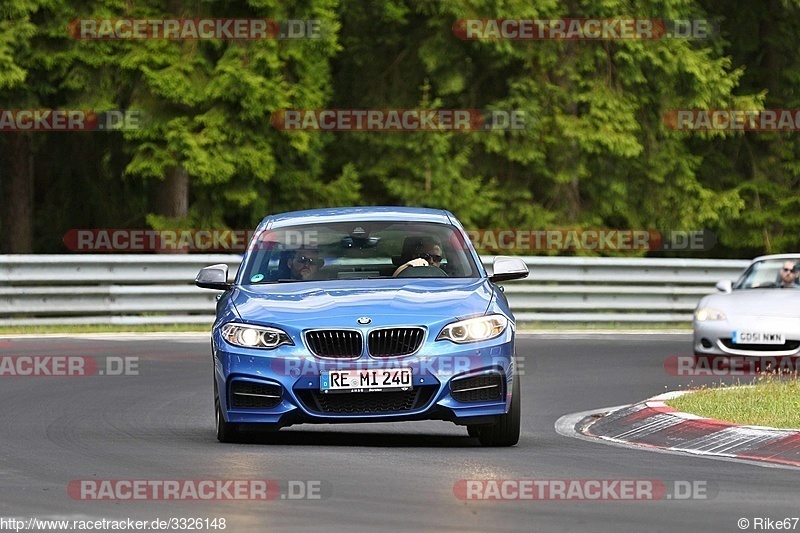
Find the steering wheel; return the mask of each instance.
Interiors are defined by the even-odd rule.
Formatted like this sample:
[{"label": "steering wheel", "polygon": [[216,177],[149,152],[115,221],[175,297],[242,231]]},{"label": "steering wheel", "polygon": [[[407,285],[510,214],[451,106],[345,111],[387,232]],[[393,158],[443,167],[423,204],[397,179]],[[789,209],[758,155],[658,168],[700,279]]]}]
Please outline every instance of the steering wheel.
[{"label": "steering wheel", "polygon": [[396,277],[398,278],[405,277],[448,277],[448,275],[439,267],[429,265],[427,266],[422,266],[418,267],[412,266],[407,267],[400,272]]}]

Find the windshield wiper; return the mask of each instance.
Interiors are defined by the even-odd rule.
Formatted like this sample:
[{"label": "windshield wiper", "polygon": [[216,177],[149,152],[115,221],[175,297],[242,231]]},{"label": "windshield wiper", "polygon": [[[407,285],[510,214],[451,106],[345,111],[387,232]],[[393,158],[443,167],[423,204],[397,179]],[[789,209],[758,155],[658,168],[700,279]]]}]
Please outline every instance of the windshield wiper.
[{"label": "windshield wiper", "polygon": [[250,282],[249,285],[275,284],[282,283],[300,282],[305,281],[314,281],[312,280],[298,280],[287,278],[288,279],[270,280],[266,280],[254,282]]}]

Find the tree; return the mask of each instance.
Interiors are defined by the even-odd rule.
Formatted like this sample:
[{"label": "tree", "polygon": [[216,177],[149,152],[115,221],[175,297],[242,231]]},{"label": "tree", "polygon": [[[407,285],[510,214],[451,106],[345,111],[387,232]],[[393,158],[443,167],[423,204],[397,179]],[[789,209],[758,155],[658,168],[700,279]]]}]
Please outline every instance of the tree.
[{"label": "tree", "polygon": [[[757,105],[756,97],[734,95],[740,74],[714,43],[671,40],[581,41],[461,41],[452,32],[457,19],[503,17],[524,19],[624,17],[634,9],[624,0],[535,5],[524,1],[503,3],[476,0],[472,2],[385,2],[378,12],[364,9],[359,2],[344,2],[342,44],[350,53],[337,59],[335,107],[424,107],[523,111],[528,119],[526,130],[481,132],[470,134],[364,134],[342,136],[340,159],[356,160],[361,179],[378,182],[371,190],[376,197],[388,197],[401,203],[454,206],[457,215],[474,226],[539,228],[557,225],[632,228],[694,229],[736,217],[743,204],[735,188],[720,189],[705,183],[697,173],[704,157],[694,152],[693,138],[668,131],[662,119],[671,108]],[[695,4],[684,2],[659,2],[636,8],[636,17],[689,18],[704,15]]]},{"label": "tree", "polygon": [[[750,256],[765,253],[797,251],[800,246],[800,144],[796,131],[780,133],[747,132],[705,147],[708,157],[701,171],[709,180],[737,190],[745,204],[741,217],[716,227],[721,243],[736,256]],[[800,109],[800,98],[796,90],[800,77],[800,63],[796,52],[800,46],[800,3],[795,0],[771,0],[767,2],[755,3],[738,0],[729,0],[722,2],[703,2],[708,12],[722,20],[724,45],[734,64],[743,66],[739,92],[762,94],[765,109]]]},{"label": "tree", "polygon": [[[8,201],[0,219],[0,250],[9,253],[31,253],[33,240],[33,185],[34,176],[31,134],[24,132],[4,132],[0,138],[0,172],[5,175],[0,193]],[[30,71],[34,53],[32,41],[36,34],[36,27],[31,21],[31,15],[39,9],[40,3],[21,0],[14,0],[0,5],[0,109],[12,109],[16,106],[29,107],[37,102],[37,95],[28,87],[34,74]]]}]

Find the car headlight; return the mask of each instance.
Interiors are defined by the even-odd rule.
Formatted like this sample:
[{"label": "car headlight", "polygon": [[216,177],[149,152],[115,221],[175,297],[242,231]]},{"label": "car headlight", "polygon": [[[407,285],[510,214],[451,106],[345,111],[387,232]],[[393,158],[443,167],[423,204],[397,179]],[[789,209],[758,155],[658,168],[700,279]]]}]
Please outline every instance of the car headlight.
[{"label": "car headlight", "polygon": [[224,339],[229,343],[238,346],[247,348],[268,349],[274,349],[282,345],[293,345],[291,338],[282,330],[275,328],[237,323],[228,323],[223,326],[221,332]]},{"label": "car headlight", "polygon": [[486,340],[494,338],[502,334],[505,330],[508,324],[508,320],[504,315],[495,314],[454,322],[444,327],[435,340],[449,340],[458,344],[474,342]]},{"label": "car headlight", "polygon": [[724,313],[719,310],[711,308],[704,307],[698,309],[695,313],[695,318],[698,322],[713,321],[723,320],[726,318]]}]

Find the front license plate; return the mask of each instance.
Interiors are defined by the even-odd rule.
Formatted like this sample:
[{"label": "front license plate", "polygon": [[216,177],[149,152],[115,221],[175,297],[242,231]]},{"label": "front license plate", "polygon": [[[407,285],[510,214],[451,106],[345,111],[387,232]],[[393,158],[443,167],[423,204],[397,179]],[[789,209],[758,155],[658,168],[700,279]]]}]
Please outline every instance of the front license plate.
[{"label": "front license plate", "polygon": [[413,388],[412,381],[412,368],[394,368],[392,369],[335,370],[325,372],[321,375],[320,384],[320,390],[325,393],[354,392],[381,392],[401,390],[405,391]]},{"label": "front license plate", "polygon": [[737,344],[763,344],[780,345],[785,343],[785,335],[781,333],[755,332],[751,331],[733,331],[732,343]]}]

